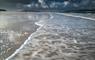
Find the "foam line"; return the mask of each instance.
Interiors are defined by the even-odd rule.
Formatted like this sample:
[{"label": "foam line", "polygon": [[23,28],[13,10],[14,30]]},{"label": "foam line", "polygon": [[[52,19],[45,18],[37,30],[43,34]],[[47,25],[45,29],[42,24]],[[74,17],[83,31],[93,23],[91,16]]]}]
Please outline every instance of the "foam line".
[{"label": "foam line", "polygon": [[58,14],[68,16],[79,18],[81,18],[89,20],[94,20],[95,22],[95,18],[86,17],[73,15],[72,14],[62,13],[56,13]]},{"label": "foam line", "polygon": [[[36,31],[33,33],[32,33],[24,43],[25,44],[20,45],[22,46],[16,50],[12,55],[5,59],[5,60],[9,60],[17,54],[28,42],[28,41],[32,39],[31,38],[35,33]],[[42,25],[37,23],[37,22],[34,23],[39,26],[40,26],[37,30],[39,30],[42,26]]]}]

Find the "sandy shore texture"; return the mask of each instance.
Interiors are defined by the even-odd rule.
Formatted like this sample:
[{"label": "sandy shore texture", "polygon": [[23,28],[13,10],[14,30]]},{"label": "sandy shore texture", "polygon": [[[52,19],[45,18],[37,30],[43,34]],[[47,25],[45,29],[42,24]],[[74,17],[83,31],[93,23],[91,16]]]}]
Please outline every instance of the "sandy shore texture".
[{"label": "sandy shore texture", "polygon": [[[7,60],[95,60],[95,21],[93,20],[82,18],[81,17],[67,16],[63,14],[64,15],[60,14],[52,13],[50,14],[50,13],[46,15],[49,15],[49,18],[44,18],[43,20],[41,16],[40,17],[41,19],[38,19],[41,21],[37,21],[35,24],[40,26],[37,30],[37,31],[30,35],[30,36],[19,49],[15,51],[15,53],[11,55],[11,56],[6,59]],[[42,17],[45,17],[44,14],[41,14],[39,14],[44,16]]]},{"label": "sandy shore texture", "polygon": [[35,23],[36,19],[34,22],[35,17],[34,16],[35,14],[34,13],[32,14],[26,13],[22,12],[24,13],[16,12],[0,12],[0,60],[6,60],[4,59],[8,57],[15,52],[17,48],[18,49],[25,41],[25,40],[29,39],[28,38],[32,33],[36,31],[39,26],[35,25]]}]

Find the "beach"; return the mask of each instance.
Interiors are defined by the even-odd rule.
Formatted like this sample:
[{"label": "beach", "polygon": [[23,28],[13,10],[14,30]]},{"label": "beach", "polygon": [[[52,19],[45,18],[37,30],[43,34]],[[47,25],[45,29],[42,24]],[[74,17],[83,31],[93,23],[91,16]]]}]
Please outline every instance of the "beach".
[{"label": "beach", "polygon": [[24,43],[27,38],[28,40],[28,38],[30,35],[31,34],[36,31],[36,29],[40,26],[35,25],[34,22],[35,22],[32,18],[32,16],[30,21],[27,14],[27,17],[25,13],[16,13],[6,12],[1,14],[0,15],[0,60],[6,60],[4,59],[8,57],[16,51],[16,49],[17,49]]},{"label": "beach", "polygon": [[[64,14],[57,13],[59,14],[55,13],[38,13],[35,15],[42,19],[37,19],[39,20],[34,23],[39,26],[35,32],[31,34],[28,38],[24,43],[24,44],[21,45],[20,48],[17,49],[12,55],[5,59],[8,60],[88,60],[86,59],[91,60],[95,60],[95,46],[94,48],[95,44],[95,23],[94,19],[89,19],[85,17],[86,18],[81,17],[77,17],[73,15],[74,16],[70,15],[67,15],[63,13]],[[47,19],[47,16],[49,16]]]}]

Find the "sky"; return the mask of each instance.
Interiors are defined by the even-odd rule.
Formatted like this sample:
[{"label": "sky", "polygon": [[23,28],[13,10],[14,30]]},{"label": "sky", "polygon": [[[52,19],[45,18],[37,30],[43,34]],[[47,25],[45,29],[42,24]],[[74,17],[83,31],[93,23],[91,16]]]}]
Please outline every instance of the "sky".
[{"label": "sky", "polygon": [[0,9],[12,10],[16,9],[16,4],[20,3],[24,4],[28,4],[31,0],[0,0]]},{"label": "sky", "polygon": [[[23,6],[27,5],[27,7],[29,6],[31,8],[31,5],[35,7],[35,6],[37,6],[35,3],[37,3],[39,6],[38,7],[41,5],[42,8],[44,6],[44,7],[47,7],[48,6],[48,7],[51,7],[53,8],[57,6],[58,8],[61,8],[61,9],[67,9],[68,8],[68,9],[71,9],[73,7],[79,9],[79,8],[85,8],[85,7],[88,8],[88,7],[92,7],[93,6],[95,8],[95,0],[0,0],[0,9],[5,9],[5,10],[11,11],[11,10],[17,10],[19,6],[22,8],[23,8]],[[59,2],[55,4],[55,2],[54,1]],[[93,3],[90,3],[90,1],[93,1]],[[67,2],[63,2],[63,1],[67,1]],[[34,3],[34,5],[30,3]],[[27,5],[27,4],[30,4],[30,5]],[[66,8],[64,8],[64,5]],[[58,7],[59,5],[60,7]],[[52,1],[52,3],[51,2]],[[40,2],[38,3],[38,2]],[[44,2],[46,2],[44,3]],[[39,3],[41,3],[39,4]],[[46,6],[46,5],[48,5]],[[26,8],[24,7],[26,9]],[[80,3],[81,2],[81,3]],[[89,4],[90,4],[90,5]],[[34,6],[35,5],[35,6]],[[52,6],[53,6],[53,7]]]},{"label": "sky", "polygon": [[[15,9],[16,8],[16,4],[20,3],[23,4],[28,4],[32,2],[38,2],[38,0],[0,0],[0,9],[13,9],[11,8]],[[54,1],[60,1],[60,2],[65,0],[51,0]],[[52,1],[50,0],[49,0],[47,1]],[[40,1],[41,0],[39,0],[39,1]]]}]

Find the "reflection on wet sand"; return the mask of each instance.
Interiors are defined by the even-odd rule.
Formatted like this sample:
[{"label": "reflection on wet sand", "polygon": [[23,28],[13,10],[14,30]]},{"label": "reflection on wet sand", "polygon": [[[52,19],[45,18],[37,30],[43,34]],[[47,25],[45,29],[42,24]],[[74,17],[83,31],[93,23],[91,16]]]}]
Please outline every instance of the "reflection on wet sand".
[{"label": "reflection on wet sand", "polygon": [[[29,37],[31,38],[27,40],[26,44],[23,44],[23,46],[21,48],[8,58],[5,60],[95,60],[95,21],[89,20],[91,19],[86,19],[78,17],[67,16],[58,14],[54,13],[56,14],[50,13],[54,16],[53,17],[52,19],[43,20],[42,22],[42,20],[38,22],[35,23],[41,27]],[[40,24],[43,23],[44,20],[44,24]]]},{"label": "reflection on wet sand", "polygon": [[30,21],[27,17],[26,19],[24,18],[28,16],[26,16],[22,14],[23,15],[19,14],[12,14],[10,13],[9,15],[5,14],[6,15],[0,15],[0,20],[1,18],[0,23],[0,60],[5,60],[5,58],[9,57],[15,50],[21,46],[21,43],[22,45],[27,38],[28,38],[31,33],[35,32],[38,27],[39,26],[35,25],[33,20],[31,19]]}]

